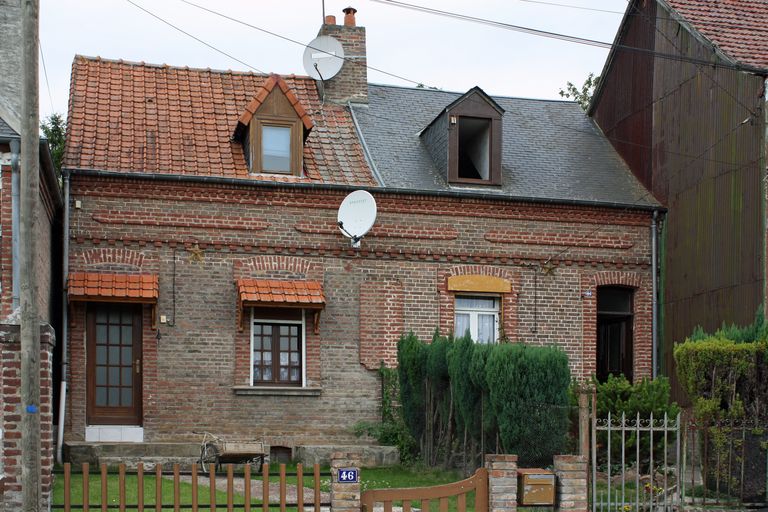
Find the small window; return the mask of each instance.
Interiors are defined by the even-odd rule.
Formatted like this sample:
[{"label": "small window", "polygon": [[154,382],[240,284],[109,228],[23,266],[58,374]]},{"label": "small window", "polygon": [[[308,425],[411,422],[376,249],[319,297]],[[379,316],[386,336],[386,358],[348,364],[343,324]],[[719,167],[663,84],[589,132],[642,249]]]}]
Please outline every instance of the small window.
[{"label": "small window", "polygon": [[499,330],[499,299],[495,297],[481,296],[456,296],[455,307],[455,317],[454,332],[456,336],[463,336],[468,332],[473,340],[478,343],[493,343],[498,340]]},{"label": "small window", "polygon": [[458,121],[459,133],[459,144],[458,153],[459,157],[458,170],[458,177],[464,179],[490,180],[490,141],[491,123],[490,119],[470,117],[459,117]]},{"label": "small window", "polygon": [[287,127],[266,125],[262,125],[261,135],[262,163],[262,172],[291,173],[291,128]]},{"label": "small window", "polygon": [[303,313],[300,320],[277,320],[263,319],[254,317],[252,321],[251,350],[251,385],[255,386],[264,385],[294,386],[303,386],[304,334]]}]

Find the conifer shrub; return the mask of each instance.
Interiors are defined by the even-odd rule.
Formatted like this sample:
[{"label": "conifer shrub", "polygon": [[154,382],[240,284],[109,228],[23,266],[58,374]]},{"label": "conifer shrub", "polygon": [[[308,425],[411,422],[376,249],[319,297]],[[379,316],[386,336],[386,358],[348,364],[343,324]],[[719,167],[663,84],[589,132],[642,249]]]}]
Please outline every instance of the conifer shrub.
[{"label": "conifer shrub", "polygon": [[425,425],[425,390],[427,347],[411,332],[399,340],[397,349],[398,355],[398,372],[400,396],[400,401],[403,418],[413,438],[418,441],[423,440]]},{"label": "conifer shrub", "polygon": [[505,453],[518,453],[520,465],[542,465],[551,463],[553,454],[561,453],[565,447],[568,424],[569,398],[568,391],[571,380],[567,357],[563,351],[548,347],[539,347],[522,344],[503,344],[494,346],[489,355],[486,367],[486,376],[490,393],[490,402],[497,419],[502,448]]}]

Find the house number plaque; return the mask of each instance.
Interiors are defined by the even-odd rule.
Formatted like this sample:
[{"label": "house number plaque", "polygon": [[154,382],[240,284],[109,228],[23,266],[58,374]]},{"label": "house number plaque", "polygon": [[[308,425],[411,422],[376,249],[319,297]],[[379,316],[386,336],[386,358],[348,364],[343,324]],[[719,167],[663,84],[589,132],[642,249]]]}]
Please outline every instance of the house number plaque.
[{"label": "house number plaque", "polygon": [[340,483],[359,483],[359,476],[358,469],[352,468],[341,468],[338,470],[338,474],[337,481]]}]

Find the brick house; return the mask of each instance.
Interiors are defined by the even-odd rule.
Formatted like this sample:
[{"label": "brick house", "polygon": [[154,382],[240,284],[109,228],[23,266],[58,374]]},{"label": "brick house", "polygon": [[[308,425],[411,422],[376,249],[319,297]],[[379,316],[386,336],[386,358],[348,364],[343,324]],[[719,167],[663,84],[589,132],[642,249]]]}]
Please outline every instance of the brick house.
[{"label": "brick house", "polygon": [[[768,40],[764,35],[768,19],[768,0],[746,0],[738,2],[714,2],[703,0],[639,0],[630,2],[590,108],[590,114],[637,177],[668,210],[661,234],[660,265],[662,269],[659,368],[675,380],[673,348],[700,325],[710,332],[725,324],[749,325],[766,297],[765,261],[766,83],[768,76]],[[642,48],[642,52],[624,50],[628,48]],[[678,394],[677,401],[688,400]]]},{"label": "brick house", "polygon": [[[0,89],[0,462],[0,511],[20,510],[22,497],[22,415],[24,410],[21,402],[20,273],[19,249],[21,174],[29,168],[21,154],[21,86],[22,82],[21,5],[3,5],[3,14],[0,18]],[[39,176],[40,190],[35,231],[38,249],[34,264],[38,284],[37,307],[41,324],[40,357],[41,490],[44,508],[47,503],[51,484],[54,438],[53,422],[55,334],[60,321],[62,304],[61,249],[61,222],[63,203],[61,192],[47,141],[43,137],[39,141]]]},{"label": "brick house", "polygon": [[[434,331],[469,330],[477,341],[494,342],[502,333],[513,341],[560,346],[567,353],[576,378],[621,371],[635,378],[650,376],[653,290],[651,223],[659,208],[590,119],[574,103],[488,96],[477,87],[464,94],[367,84],[364,28],[355,25],[354,10],[347,10],[344,26],[329,18],[320,33],[339,39],[348,58],[338,75],[320,84],[309,78],[150,65],[77,56],[73,64],[65,168],[70,197],[68,247],[69,346],[71,391],[67,401],[66,440],[70,443],[122,441],[156,442],[200,440],[194,432],[206,430],[234,438],[263,438],[274,447],[362,443],[349,428],[357,421],[377,419],[380,396],[379,365],[395,365],[398,336],[410,330],[428,340]],[[337,209],[347,193],[367,189],[378,203],[378,221],[356,250],[337,227]]]}]

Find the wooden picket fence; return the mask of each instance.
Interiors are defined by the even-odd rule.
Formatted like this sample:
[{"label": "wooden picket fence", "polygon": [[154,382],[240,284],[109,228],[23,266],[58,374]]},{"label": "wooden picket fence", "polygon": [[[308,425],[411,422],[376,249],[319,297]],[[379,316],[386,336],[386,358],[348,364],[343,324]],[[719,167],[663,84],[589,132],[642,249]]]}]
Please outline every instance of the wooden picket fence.
[{"label": "wooden picket fence", "polygon": [[[270,464],[262,464],[261,474],[253,475],[251,465],[244,465],[242,473],[236,476],[243,479],[242,499],[235,499],[235,472],[232,463],[225,466],[225,473],[216,473],[214,464],[210,465],[207,475],[198,472],[197,466],[193,465],[190,471],[181,471],[179,463],[174,465],[171,473],[164,473],[161,465],[156,465],[150,474],[155,477],[154,499],[145,495],[145,472],[143,464],[139,463],[135,471],[127,472],[125,464],[119,464],[117,475],[117,497],[108,487],[109,473],[107,464],[101,465],[95,477],[100,479],[100,502],[90,503],[91,476],[89,463],[82,463],[82,503],[72,503],[72,466],[67,462],[63,468],[63,504],[54,504],[52,508],[67,512],[80,511],[136,510],[140,512],[153,510],[157,512],[164,510],[196,512],[206,510],[213,512],[223,510],[232,511],[236,510],[269,512],[270,508],[286,512],[288,507],[302,511],[321,512],[321,507],[329,507],[331,503],[321,502],[321,477],[330,477],[330,473],[321,473],[319,464],[314,464],[312,474],[305,476],[302,464],[297,464],[296,473],[286,473],[286,464],[280,464],[278,474],[272,477],[279,477],[279,499],[273,502],[270,493]],[[136,503],[127,503],[127,475],[136,475]],[[221,477],[226,477],[226,503],[217,504],[217,480]],[[182,476],[190,475],[191,497],[187,503],[183,501],[181,489]],[[296,477],[296,500],[287,501],[287,477]],[[207,498],[200,495],[198,476],[207,477],[209,490]],[[171,483],[167,479],[173,480],[173,500],[164,499],[163,487]],[[261,496],[253,496],[252,483],[261,479]],[[310,501],[305,501],[305,477],[311,484],[312,495],[306,497]]]}]

